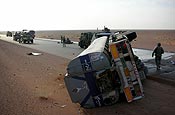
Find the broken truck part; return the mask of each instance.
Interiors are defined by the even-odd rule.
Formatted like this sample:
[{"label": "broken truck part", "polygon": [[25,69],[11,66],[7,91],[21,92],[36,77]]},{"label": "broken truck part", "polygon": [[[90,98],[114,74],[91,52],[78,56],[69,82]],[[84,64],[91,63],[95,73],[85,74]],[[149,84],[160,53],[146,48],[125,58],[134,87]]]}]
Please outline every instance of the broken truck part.
[{"label": "broken truck part", "polygon": [[[134,59],[134,55],[128,38],[124,35],[120,38],[116,38],[119,36],[114,34],[114,35],[110,37],[104,36],[96,39],[92,42],[90,46],[81,53],[69,63],[67,69],[67,73],[64,79],[69,94],[73,103],[79,103],[82,107],[89,108],[98,107],[100,106],[111,105],[117,102],[122,93],[124,94],[128,102],[132,102],[132,101],[143,98],[144,93],[140,77],[143,76],[145,77],[144,71],[138,71],[137,66]],[[117,39],[113,43],[114,38]],[[131,38],[134,39],[136,38]]]}]

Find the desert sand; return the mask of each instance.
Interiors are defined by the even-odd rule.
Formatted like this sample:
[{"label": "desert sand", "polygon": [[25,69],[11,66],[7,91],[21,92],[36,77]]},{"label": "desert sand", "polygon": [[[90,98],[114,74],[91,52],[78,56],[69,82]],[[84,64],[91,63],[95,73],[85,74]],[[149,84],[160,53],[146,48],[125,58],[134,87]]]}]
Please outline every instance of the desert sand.
[{"label": "desert sand", "polygon": [[[138,114],[147,115],[156,115],[154,114],[162,115],[166,114],[170,115],[174,115],[175,111],[174,107],[175,97],[175,89],[174,85],[169,85],[170,82],[158,82],[155,80],[146,79],[143,83],[145,93],[145,97],[142,99],[129,104],[124,100],[114,105],[110,106],[91,109],[87,109],[81,108],[79,104],[72,103],[64,84],[64,76],[66,72],[66,67],[70,60],[69,60],[42,52],[42,55],[36,56],[27,55],[28,53],[38,51],[20,46],[0,40],[0,81],[0,114],[3,115],[117,115],[134,115]],[[175,35],[174,31],[169,32],[165,31],[161,31],[160,33],[157,31],[150,33],[140,31],[140,34],[138,31],[138,36],[137,40],[132,43],[134,47],[140,48],[153,49],[157,42],[161,42],[165,50],[171,52],[175,51],[174,47]],[[65,34],[51,31],[47,32],[37,33],[37,37],[42,37],[55,39],[59,39],[60,35],[64,35]],[[74,34],[68,31],[65,35],[70,38],[78,41],[79,33]],[[163,64],[175,68],[170,62],[170,60],[174,60],[175,56],[168,60],[163,60]],[[168,75],[155,72],[155,74],[150,78],[159,77],[164,77]],[[175,77],[175,72],[168,74],[173,78]],[[154,63],[154,60],[150,60],[150,63]],[[175,79],[171,80],[175,82]]]}]

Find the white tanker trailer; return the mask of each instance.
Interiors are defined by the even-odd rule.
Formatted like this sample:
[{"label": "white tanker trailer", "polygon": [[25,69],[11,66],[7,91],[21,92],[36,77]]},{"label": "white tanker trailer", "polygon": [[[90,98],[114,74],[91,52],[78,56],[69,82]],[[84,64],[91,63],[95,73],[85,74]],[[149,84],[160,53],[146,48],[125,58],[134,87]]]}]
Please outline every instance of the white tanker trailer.
[{"label": "white tanker trailer", "polygon": [[143,71],[138,72],[137,68],[135,64],[131,47],[129,42],[126,36],[122,39],[115,42],[110,42],[109,37],[105,36],[98,38],[93,41],[90,46],[81,53],[69,63],[67,69],[67,73],[64,79],[69,94],[73,103],[79,103],[82,107],[89,108],[97,107],[107,105],[111,105],[117,102],[119,99],[120,94],[124,94],[128,102],[131,102],[138,99],[142,98],[144,95],[142,85],[140,79],[140,75],[144,75]]}]

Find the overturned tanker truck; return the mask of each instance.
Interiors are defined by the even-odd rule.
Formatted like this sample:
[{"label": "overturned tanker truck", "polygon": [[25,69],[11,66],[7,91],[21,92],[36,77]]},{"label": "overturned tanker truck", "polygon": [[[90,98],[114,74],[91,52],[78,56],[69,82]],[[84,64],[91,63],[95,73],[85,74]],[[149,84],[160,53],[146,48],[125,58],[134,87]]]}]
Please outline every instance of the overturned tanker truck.
[{"label": "overturned tanker truck", "polygon": [[98,38],[94,39],[90,46],[81,53],[71,61],[68,65],[67,69],[67,73],[64,79],[68,92],[71,98],[72,102],[79,103],[82,107],[86,108],[101,107],[99,106],[111,105],[119,101],[120,96],[124,96],[128,102],[132,102],[132,101],[140,99],[144,97],[144,93],[141,81],[141,79],[145,78],[145,74],[144,69],[138,69],[137,64],[135,61],[135,57],[131,47],[130,42],[137,37],[135,32],[128,32],[120,34],[116,33],[109,36],[102,36]]}]

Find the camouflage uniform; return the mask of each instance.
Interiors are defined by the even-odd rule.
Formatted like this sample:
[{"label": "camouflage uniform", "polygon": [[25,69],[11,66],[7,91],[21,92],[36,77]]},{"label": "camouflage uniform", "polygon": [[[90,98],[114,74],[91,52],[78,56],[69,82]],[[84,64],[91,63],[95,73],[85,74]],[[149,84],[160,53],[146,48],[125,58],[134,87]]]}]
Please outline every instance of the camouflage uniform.
[{"label": "camouflage uniform", "polygon": [[157,68],[157,70],[160,70],[161,59],[162,55],[164,52],[163,48],[162,48],[160,43],[159,42],[156,48],[155,48],[152,54],[152,58],[153,57],[155,53],[155,60]]}]

